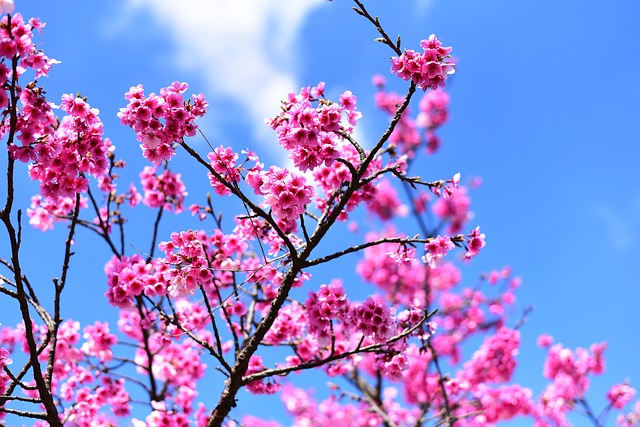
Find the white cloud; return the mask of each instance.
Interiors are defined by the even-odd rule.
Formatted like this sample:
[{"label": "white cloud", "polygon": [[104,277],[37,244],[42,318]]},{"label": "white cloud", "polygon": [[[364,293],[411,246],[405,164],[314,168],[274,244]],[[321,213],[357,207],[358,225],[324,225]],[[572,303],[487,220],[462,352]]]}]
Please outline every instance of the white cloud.
[{"label": "white cloud", "polygon": [[296,79],[296,63],[299,59],[296,41],[306,17],[313,9],[326,2],[325,0],[262,0],[258,1],[242,0],[181,0],[126,0],[128,12],[149,11],[162,29],[166,29],[176,44],[175,58],[180,65],[200,73],[208,88],[207,97],[215,102],[215,98],[228,97],[244,106],[254,127],[255,136],[263,135],[267,128],[263,123],[263,119],[277,114],[280,99],[284,98],[288,92],[300,89]]},{"label": "white cloud", "polygon": [[434,1],[432,0],[417,0],[416,4],[418,13],[425,13],[434,5]]},{"label": "white cloud", "polygon": [[592,209],[593,214],[600,220],[608,237],[612,247],[618,250],[629,250],[636,244],[638,231],[640,228],[640,198],[636,198],[630,206],[622,212],[609,205],[604,204],[594,205]]}]

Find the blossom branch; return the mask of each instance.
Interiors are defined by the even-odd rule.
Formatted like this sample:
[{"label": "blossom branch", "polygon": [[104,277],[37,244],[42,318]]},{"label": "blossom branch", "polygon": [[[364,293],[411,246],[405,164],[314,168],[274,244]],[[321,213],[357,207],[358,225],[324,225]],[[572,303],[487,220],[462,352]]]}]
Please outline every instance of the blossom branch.
[{"label": "blossom branch", "polygon": [[364,17],[376,27],[377,31],[381,34],[382,38],[375,39],[378,41],[390,47],[398,56],[402,54],[400,47],[401,41],[399,36],[397,37],[397,41],[394,43],[387,34],[382,27],[379,21],[378,17],[373,18],[366,9],[363,3],[358,0],[354,0],[357,6],[353,8],[356,13]]},{"label": "blossom branch", "polygon": [[259,216],[269,223],[284,242],[288,249],[291,256],[294,257],[298,254],[293,244],[284,232],[278,226],[272,217],[261,208],[250,200],[238,187],[233,185],[227,180],[214,170],[212,166],[202,158],[199,154],[183,141],[179,144],[195,159],[207,169],[207,170],[248,207]]},{"label": "blossom branch", "polygon": [[406,329],[399,334],[390,338],[386,341],[382,343],[371,344],[363,347],[359,344],[354,348],[350,350],[335,354],[331,354],[325,358],[302,363],[297,365],[281,368],[276,368],[262,371],[243,377],[243,386],[250,382],[277,375],[285,375],[292,372],[313,368],[360,353],[375,352],[381,350],[385,347],[407,337],[417,330],[429,319],[437,312],[435,311],[429,313],[425,313],[423,317],[418,322],[410,328]]},{"label": "blossom branch", "polygon": [[80,194],[76,192],[75,201],[75,205],[65,245],[65,251],[61,270],[60,279],[54,279],[54,303],[53,328],[49,327],[49,332],[51,335],[51,344],[48,359],[46,377],[47,384],[51,387],[57,347],[57,337],[59,325],[62,321],[60,305],[61,295],[66,283],[68,270],[70,265],[70,260],[72,255],[71,248],[72,244],[80,208]]},{"label": "blossom branch", "polygon": [[[323,257],[310,260],[304,263],[304,268],[325,263],[341,257],[345,255],[363,250],[370,247],[386,243],[397,243],[402,245],[420,243],[428,243],[432,241],[433,237],[425,238],[416,238],[391,237],[389,238],[382,238],[374,241],[368,242],[353,246]],[[457,244],[464,240],[464,236],[459,235],[449,237],[452,243]]]},{"label": "blossom branch", "polygon": [[[375,389],[355,370],[352,375],[347,378],[362,394],[364,400],[368,404],[372,411],[381,417],[384,423],[385,427],[399,427],[389,416],[385,410],[381,401],[379,387]],[[377,384],[380,385],[379,377],[378,379]]]},{"label": "blossom branch", "polygon": [[448,427],[452,427],[455,421],[451,414],[451,410],[445,384],[444,376],[440,367],[438,356],[435,349],[431,341],[427,341],[427,345],[431,353],[433,358],[434,364],[438,373],[438,382],[443,396],[444,402],[444,410],[445,416],[442,422]]},{"label": "blossom branch", "polygon": [[379,140],[364,161],[360,164],[352,178],[351,184],[347,187],[332,210],[323,213],[315,230],[310,239],[312,243],[306,247],[300,257],[306,258],[310,254],[314,247],[318,245],[320,241],[326,234],[331,226],[337,219],[340,214],[353,194],[358,188],[358,184],[366,172],[368,167],[389,138],[409,104],[412,96],[415,93],[416,87],[415,83],[411,83],[403,102],[397,110],[391,122]]}]

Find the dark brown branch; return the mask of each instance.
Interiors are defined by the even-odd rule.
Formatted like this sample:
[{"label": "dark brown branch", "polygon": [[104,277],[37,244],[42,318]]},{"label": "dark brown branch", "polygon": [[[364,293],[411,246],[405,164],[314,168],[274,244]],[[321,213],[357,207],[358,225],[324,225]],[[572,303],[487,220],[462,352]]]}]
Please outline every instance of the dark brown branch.
[{"label": "dark brown branch", "polygon": [[419,243],[429,243],[433,238],[424,239],[415,237],[411,238],[393,237],[395,238],[384,238],[354,246],[348,248],[320,258],[318,258],[305,262],[304,268],[325,263],[341,257],[345,255],[363,250],[369,247],[375,246],[386,243],[410,244]]},{"label": "dark brown branch", "polygon": [[220,182],[255,213],[269,223],[284,242],[293,258],[297,253],[293,244],[288,237],[278,226],[273,218],[261,208],[250,200],[246,196],[238,187],[233,185],[212,168],[213,167],[194,150],[183,141],[179,144],[197,161],[201,164]]},{"label": "dark brown branch", "polygon": [[147,359],[148,364],[145,368],[148,374],[150,393],[149,397],[151,401],[161,401],[162,397],[158,393],[157,383],[153,371],[153,365],[154,355],[151,351],[149,341],[150,337],[149,330],[141,325],[145,324],[144,320],[146,315],[146,310],[141,296],[136,296],[136,307],[141,320],[140,323],[141,327],[143,350]]},{"label": "dark brown branch", "polygon": [[344,190],[335,206],[330,210],[325,211],[322,215],[316,228],[310,239],[312,243],[307,245],[299,256],[305,260],[326,234],[338,217],[355,191],[359,188],[359,182],[366,173],[368,167],[390,137],[409,104],[412,97],[416,90],[416,85],[411,83],[403,102],[399,107],[388,127],[367,157],[359,166],[348,187]]},{"label": "dark brown branch", "polygon": [[[55,421],[51,421],[49,417],[46,412],[34,412],[22,410],[18,410],[4,407],[0,407],[0,412],[5,412],[3,413],[9,414],[16,415],[20,417],[35,419],[39,419],[55,423]],[[58,425],[62,426],[62,424],[58,421]]]},{"label": "dark brown branch", "polygon": [[358,7],[353,8],[356,13],[364,17],[372,23],[376,28],[382,37],[375,40],[388,46],[399,56],[403,53],[400,49],[401,40],[399,34],[395,43],[394,43],[384,30],[381,25],[378,18],[379,17],[373,18],[366,9],[364,5],[361,1],[354,0]]},{"label": "dark brown branch", "polygon": [[438,373],[438,382],[443,396],[444,402],[444,407],[445,417],[443,423],[448,427],[452,427],[456,419],[452,418],[450,405],[448,396],[446,391],[445,380],[441,369],[439,363],[438,356],[430,340],[427,343],[427,345],[432,354],[433,359],[436,369]]},{"label": "dark brown branch", "polygon": [[356,370],[353,375],[348,378],[351,383],[362,393],[364,400],[368,404],[372,411],[381,417],[384,423],[385,427],[399,427],[389,416],[386,412],[380,398],[380,391],[375,389],[360,376]]},{"label": "dark brown branch", "polygon": [[51,335],[51,346],[49,354],[46,375],[46,381],[49,387],[51,387],[57,346],[57,334],[60,323],[62,322],[60,305],[62,292],[66,284],[70,261],[72,255],[71,248],[73,243],[73,239],[80,209],[80,194],[76,193],[74,209],[67,238],[65,242],[65,249],[60,280],[54,280],[54,286],[55,290],[54,299],[54,306],[53,327],[49,326],[49,332]]},{"label": "dark brown branch", "polygon": [[266,370],[252,374],[243,378],[243,385],[253,381],[277,375],[285,375],[292,372],[313,368],[360,353],[373,352],[378,351],[391,344],[411,335],[415,331],[421,327],[425,322],[435,314],[435,311],[424,315],[420,321],[410,328],[391,338],[383,343],[372,344],[368,346],[363,347],[359,344],[354,349],[336,354],[332,354],[325,358],[302,363],[298,365]]},{"label": "dark brown branch", "polygon": [[153,229],[152,237],[152,241],[149,254],[146,261],[148,262],[153,258],[156,247],[157,238],[158,234],[159,226],[164,210],[164,207],[160,207],[157,214]]},{"label": "dark brown branch", "polygon": [[[100,232],[97,233],[102,236],[115,256],[116,255],[119,259],[122,255],[117,249],[111,239],[108,232],[108,224],[102,218],[97,202],[94,197],[91,191],[90,186],[87,190],[87,193],[98,219]],[[107,211],[107,222],[109,219]]]}]

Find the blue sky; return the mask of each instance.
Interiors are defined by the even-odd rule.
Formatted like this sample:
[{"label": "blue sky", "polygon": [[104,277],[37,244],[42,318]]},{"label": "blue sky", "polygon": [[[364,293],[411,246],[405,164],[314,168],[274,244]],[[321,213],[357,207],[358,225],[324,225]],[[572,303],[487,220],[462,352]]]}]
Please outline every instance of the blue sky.
[{"label": "blue sky", "polygon": [[[472,193],[475,221],[487,236],[487,247],[464,274],[470,284],[477,273],[508,265],[524,280],[518,295],[520,306],[536,306],[523,330],[523,342],[517,378],[539,391],[544,353],[535,347],[535,338],[546,331],[571,348],[606,340],[608,369],[602,380],[594,380],[593,400],[601,403],[607,385],[630,378],[632,385],[640,386],[640,350],[638,308],[640,297],[640,270],[636,255],[640,247],[640,191],[639,180],[640,138],[640,62],[638,52],[640,4],[634,0],[538,2],[442,0],[388,2],[375,0],[365,2],[391,35],[401,33],[404,47],[419,49],[419,41],[434,32],[452,49],[460,64],[450,87],[452,119],[440,133],[444,146],[420,173],[429,179],[446,178],[459,171],[463,177],[481,176],[484,184]],[[376,73],[388,76],[390,50],[372,41],[377,35],[373,27],[353,13],[349,1],[255,0],[250,11],[245,2],[140,0],[101,2],[17,2],[17,10],[48,23],[41,41],[46,54],[61,61],[43,83],[52,101],[64,93],[81,92],[101,113],[106,132],[123,156],[135,156],[138,148],[132,131],[119,125],[116,113],[125,104],[123,94],[131,86],[140,83],[153,92],[175,80],[188,81],[191,92],[204,92],[211,105],[208,116],[199,123],[213,144],[256,147],[266,162],[282,162],[275,140],[261,119],[277,111],[279,100],[288,92],[323,80],[333,96],[349,89],[355,93],[364,117],[359,126],[362,140],[375,139],[387,121],[373,106],[371,76]],[[86,291],[68,290],[73,297],[66,306],[73,317],[92,321],[94,310],[109,310],[99,298],[103,289],[101,248],[95,248],[85,262],[98,261],[98,270],[80,269],[74,273]],[[46,237],[31,231],[25,234],[34,240],[32,265],[58,265],[37,247]],[[187,168],[182,168],[192,197],[207,183]],[[36,190],[29,182],[22,193],[25,201]],[[77,303],[90,295],[93,311]],[[391,89],[404,90],[403,82],[391,82]]]}]

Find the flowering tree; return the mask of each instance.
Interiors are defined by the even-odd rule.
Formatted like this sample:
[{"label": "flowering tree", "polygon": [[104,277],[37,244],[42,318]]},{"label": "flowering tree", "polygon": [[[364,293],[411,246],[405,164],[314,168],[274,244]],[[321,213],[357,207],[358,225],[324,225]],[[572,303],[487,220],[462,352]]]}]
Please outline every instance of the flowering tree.
[{"label": "flowering tree", "polygon": [[[374,77],[376,105],[390,116],[389,125],[376,142],[364,145],[353,133],[361,117],[354,94],[348,91],[331,101],[322,82],[285,96],[278,115],[267,120],[277,142],[288,152],[290,168],[262,164],[258,152],[210,145],[205,155],[193,145],[194,137],[206,141],[196,123],[210,107],[202,94],[186,98],[187,84],[177,82],[148,95],[141,84],[125,93],[126,104],[118,113],[121,123],[133,129],[144,159],[139,186],[118,181],[125,162],[116,156],[115,146],[105,135],[98,113],[82,95],[63,95],[59,107],[49,103],[39,82],[57,61],[47,57],[32,40],[45,24],[13,12],[13,2],[5,0],[0,28],[0,133],[7,147],[5,194],[0,215],[6,237],[2,244],[0,286],[3,307],[17,307],[21,318],[0,330],[0,426],[32,421],[35,426],[278,426],[263,413],[239,416],[234,411],[242,388],[252,394],[279,394],[295,426],[375,425],[394,426],[486,426],[521,416],[538,426],[569,426],[569,413],[580,412],[593,426],[605,425],[609,413],[619,409],[618,424],[632,427],[640,422],[640,405],[625,409],[636,393],[627,383],[614,384],[607,395],[608,406],[595,413],[586,400],[590,376],[603,373],[605,344],[571,350],[542,335],[538,344],[549,352],[543,371],[550,384],[539,394],[512,381],[523,317],[511,318],[519,281],[507,267],[482,275],[474,287],[464,286],[459,267],[480,253],[486,240],[478,225],[469,223],[470,199],[459,175],[429,182],[412,172],[423,155],[436,153],[441,143],[436,131],[448,120],[447,78],[456,70],[451,51],[434,34],[421,41],[419,51],[402,48],[359,0],[354,0],[356,13],[374,25],[380,43],[391,49],[391,73],[408,83],[404,95],[386,91],[384,77]],[[81,232],[92,235],[113,253],[105,262],[105,288],[87,291],[103,293],[118,315],[117,327],[100,321],[84,326],[66,317],[60,305],[66,288],[76,285],[67,279],[75,251],[88,249],[74,241]],[[34,284],[22,261],[22,208],[15,205],[15,184],[26,172],[41,188],[26,210],[29,224],[44,231],[63,225],[68,229],[59,274],[49,287]],[[187,156],[207,177],[213,193],[186,207],[186,186],[173,167],[173,156]],[[357,275],[376,290],[364,298],[340,275],[324,284],[314,280],[314,271],[355,255]],[[127,211],[147,207],[154,225],[147,254],[126,244]],[[313,370],[333,379],[328,398],[319,401],[290,375]],[[178,230],[165,237],[159,232],[164,213],[196,215],[202,222],[202,230]],[[363,234],[344,223],[363,214],[376,217],[375,227]],[[214,208],[233,198],[243,207],[229,222]],[[350,231],[358,244],[340,246],[339,235]],[[462,347],[480,343],[469,359],[463,360]],[[221,386],[203,387],[204,375]]]}]

